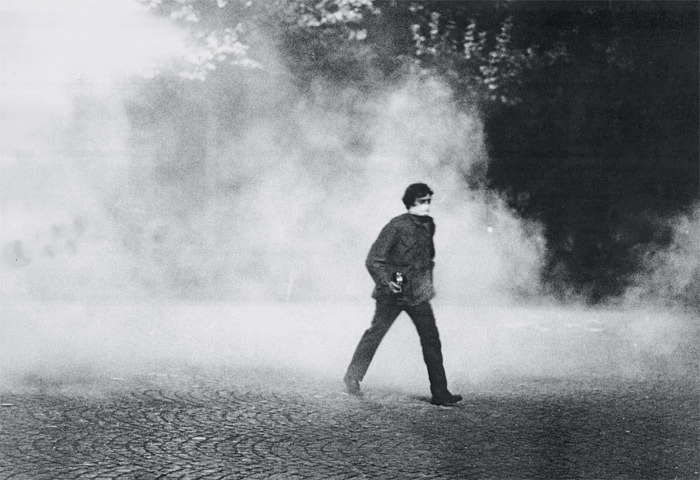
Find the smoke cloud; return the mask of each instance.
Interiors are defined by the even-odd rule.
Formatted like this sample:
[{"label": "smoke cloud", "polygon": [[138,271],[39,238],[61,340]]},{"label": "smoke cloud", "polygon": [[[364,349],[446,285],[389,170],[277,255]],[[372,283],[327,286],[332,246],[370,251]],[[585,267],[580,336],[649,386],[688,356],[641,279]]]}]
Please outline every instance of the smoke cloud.
[{"label": "smoke cloud", "polygon": [[633,305],[663,304],[668,306],[683,305],[696,311],[700,310],[700,205],[696,205],[688,213],[679,215],[666,221],[670,229],[672,240],[665,248],[645,249],[639,253],[643,267],[637,275],[633,285],[628,291],[625,297],[626,302]]},{"label": "smoke cloud", "polygon": [[407,184],[424,180],[436,190],[435,214],[438,225],[438,278],[446,299],[463,301],[469,295],[474,300],[491,295],[506,296],[509,289],[534,284],[541,252],[535,229],[527,233],[498,199],[465,188],[465,177],[476,164],[485,162],[484,135],[478,113],[458,111],[447,86],[435,78],[410,75],[399,85],[382,85],[372,94],[318,82],[304,95],[275,74],[253,73],[258,84],[250,92],[244,82],[205,95],[237,95],[239,111],[234,126],[222,122],[221,112],[209,111],[200,97],[182,102],[187,110],[142,126],[138,154],[131,163],[130,184],[115,191],[109,206],[123,227],[141,267],[137,275],[157,294],[184,298],[300,300],[367,297],[372,284],[362,264],[369,246],[388,219],[405,211],[400,199]]}]

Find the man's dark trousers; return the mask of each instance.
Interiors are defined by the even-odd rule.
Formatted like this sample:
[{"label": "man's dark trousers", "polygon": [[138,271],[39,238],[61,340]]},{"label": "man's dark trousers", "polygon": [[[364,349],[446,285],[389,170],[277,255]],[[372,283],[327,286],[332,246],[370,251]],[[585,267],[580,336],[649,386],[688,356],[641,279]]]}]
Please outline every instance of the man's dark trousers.
[{"label": "man's dark trousers", "polygon": [[400,305],[391,300],[377,300],[375,314],[370,328],[365,331],[356,349],[345,377],[361,381],[364,377],[378,347],[388,330],[402,311],[406,312],[412,320],[416,328],[420,338],[424,361],[427,367],[432,396],[444,395],[447,390],[446,376],[443,365],[443,359],[441,351],[441,344],[431,304],[427,301],[414,306],[406,305]]}]

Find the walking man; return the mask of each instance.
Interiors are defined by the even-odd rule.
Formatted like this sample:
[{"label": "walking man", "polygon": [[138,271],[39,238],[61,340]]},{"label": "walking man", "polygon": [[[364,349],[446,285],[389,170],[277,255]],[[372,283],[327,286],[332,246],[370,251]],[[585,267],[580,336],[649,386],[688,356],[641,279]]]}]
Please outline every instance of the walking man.
[{"label": "walking man", "polygon": [[370,250],[365,264],[376,285],[372,295],[376,302],[376,309],[370,328],[365,331],[355,351],[344,378],[348,393],[361,396],[360,384],[382,339],[401,312],[405,311],[414,323],[420,338],[424,361],[427,367],[433,404],[439,405],[452,404],[461,401],[462,397],[449,392],[443,364],[440,339],[430,301],[434,295],[433,280],[435,223],[429,214],[433,192],[424,182],[408,185],[402,200],[408,211],[392,219],[382,230]]}]

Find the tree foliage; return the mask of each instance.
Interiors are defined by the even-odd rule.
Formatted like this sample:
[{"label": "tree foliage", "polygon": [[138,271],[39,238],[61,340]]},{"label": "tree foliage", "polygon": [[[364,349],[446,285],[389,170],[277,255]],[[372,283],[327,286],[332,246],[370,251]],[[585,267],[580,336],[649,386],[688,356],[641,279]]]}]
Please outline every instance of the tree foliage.
[{"label": "tree foliage", "polygon": [[500,21],[497,30],[480,29],[476,19],[468,17],[466,25],[458,26],[454,16],[438,11],[425,12],[425,7],[417,6],[412,9],[417,13],[423,13],[423,18],[418,17],[411,27],[416,48],[415,54],[422,65],[434,68],[447,78],[452,79],[454,85],[464,96],[472,101],[484,101],[496,102],[506,105],[514,105],[522,102],[521,91],[527,74],[567,60],[567,50],[563,44],[552,49],[540,51],[536,46],[519,47],[513,44],[513,16],[508,16]]},{"label": "tree foliage", "polygon": [[290,38],[305,36],[309,39],[313,38],[328,48],[337,47],[345,40],[360,41],[366,39],[366,32],[361,25],[366,16],[378,13],[370,0],[322,0],[308,4],[302,1],[276,0],[265,1],[235,0],[139,0],[159,15],[167,16],[190,33],[190,53],[182,72],[185,77],[206,80],[207,73],[226,63],[248,68],[262,68],[264,53],[259,51],[261,44],[269,41],[282,43]]}]

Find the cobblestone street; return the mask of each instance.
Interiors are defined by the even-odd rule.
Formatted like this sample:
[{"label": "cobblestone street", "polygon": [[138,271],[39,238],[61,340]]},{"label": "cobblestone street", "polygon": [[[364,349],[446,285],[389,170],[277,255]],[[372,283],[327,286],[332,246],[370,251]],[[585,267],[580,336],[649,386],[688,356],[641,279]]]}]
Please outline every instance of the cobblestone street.
[{"label": "cobblestone street", "polygon": [[0,412],[0,479],[125,478],[221,479],[226,478],[510,478],[665,479],[698,478],[699,413],[697,387],[680,383],[628,383],[537,380],[498,386],[465,396],[465,401],[454,407],[434,407],[424,397],[380,389],[369,389],[362,400],[346,395],[338,382],[313,379],[282,370],[198,370],[92,379],[66,384],[27,379],[24,388],[2,393]]}]

